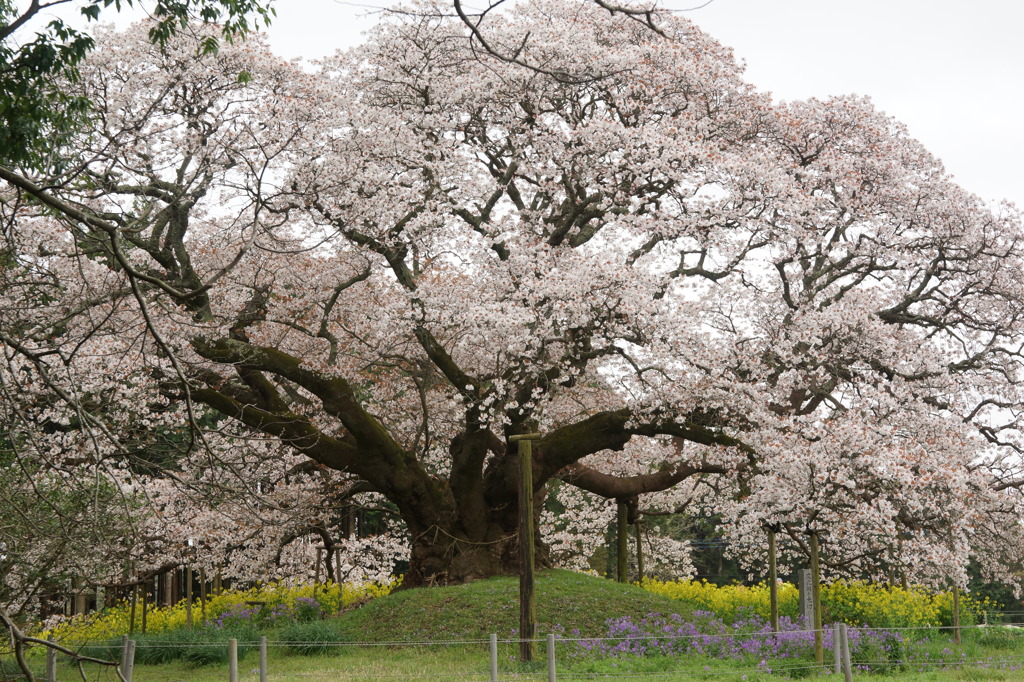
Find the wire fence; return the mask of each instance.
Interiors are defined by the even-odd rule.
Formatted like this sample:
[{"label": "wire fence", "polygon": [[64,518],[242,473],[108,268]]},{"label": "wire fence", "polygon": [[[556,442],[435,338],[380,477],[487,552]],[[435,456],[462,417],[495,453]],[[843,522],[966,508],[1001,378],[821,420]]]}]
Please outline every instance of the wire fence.
[{"label": "wire fence", "polygon": [[[662,630],[596,637],[551,634],[534,640],[538,660],[524,663],[519,657],[520,638],[508,637],[374,641],[349,641],[338,638],[295,641],[248,639],[205,641],[166,638],[155,641],[122,639],[118,646],[107,642],[74,642],[74,649],[94,656],[98,646],[122,663],[118,670],[89,667],[89,679],[117,680],[119,672],[127,682],[147,682],[149,663],[181,660],[212,664],[186,679],[243,681],[444,679],[457,680],[694,679],[743,679],[743,675],[801,676],[824,667],[849,679],[856,674],[902,671],[926,672],[972,668],[1024,671],[1024,619],[1010,623],[966,625],[958,628],[963,644],[953,643],[958,630],[950,626],[888,627],[845,627],[838,623],[819,632],[801,626],[784,630],[693,632]],[[32,674],[39,680],[55,680],[58,668],[67,680],[69,661],[53,652],[47,657],[30,657]],[[0,680],[23,679],[10,656],[0,655]],[[813,661],[816,633],[824,653],[822,665]],[[321,655],[317,660],[303,659],[298,653]],[[60,657],[60,668],[53,664]]]}]

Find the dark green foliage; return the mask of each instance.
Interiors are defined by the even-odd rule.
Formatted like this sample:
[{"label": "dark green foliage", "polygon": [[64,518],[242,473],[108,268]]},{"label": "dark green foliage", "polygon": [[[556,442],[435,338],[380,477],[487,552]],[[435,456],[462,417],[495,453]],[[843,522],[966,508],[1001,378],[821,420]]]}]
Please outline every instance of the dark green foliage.
[{"label": "dark green foliage", "polygon": [[[0,682],[5,682],[19,680],[24,680],[24,675],[12,654],[4,653],[0,655]],[[28,666],[36,672],[38,667],[37,661],[31,661]]]},{"label": "dark green foliage", "polygon": [[983,629],[977,637],[977,644],[988,649],[1007,650],[1014,650],[1018,648],[1024,640],[1024,634],[1018,629],[1009,627],[997,626]]},{"label": "dark green foliage", "polygon": [[188,637],[181,630],[161,633],[136,636],[135,663],[149,665],[158,665],[181,659],[184,651],[182,644],[184,639]]},{"label": "dark green foliage", "polygon": [[339,631],[330,623],[326,621],[311,621],[313,622],[297,623],[286,627],[281,630],[279,637],[281,642],[288,645],[286,649],[287,653],[309,656],[323,655],[340,652],[342,648],[337,646],[338,641],[342,641]]},{"label": "dark green foliage", "polygon": [[[1014,593],[1012,588],[1000,583],[991,580],[983,574],[977,562],[972,560],[968,566],[969,588],[969,593],[972,598],[978,601],[988,598],[992,604],[991,608],[996,610],[1015,611],[1020,611],[1024,604]],[[995,622],[999,617],[993,617],[989,622]],[[1015,616],[1010,620],[1017,620]]]},{"label": "dark green foliage", "polygon": [[119,636],[109,639],[102,643],[90,644],[84,646],[79,650],[79,654],[88,657],[111,661],[115,660],[120,661],[122,657],[122,640]]},{"label": "dark green foliage", "polygon": [[[59,173],[63,170],[57,152],[89,109],[89,101],[62,93],[61,81],[75,81],[78,76],[77,67],[96,43],[91,36],[67,25],[57,17],[41,28],[34,28],[31,23],[41,9],[36,3],[26,8],[11,0],[0,0],[0,166],[24,165]],[[191,21],[218,25],[225,40],[243,35],[263,24],[269,24],[273,11],[268,0],[157,0],[149,8],[155,22],[149,32],[151,41],[162,45]],[[133,6],[133,0],[81,0],[77,4],[82,15],[91,20],[97,20],[103,10],[112,7],[118,12],[123,6]],[[218,39],[212,35],[203,41],[202,52],[216,52]],[[27,35],[34,29],[34,38]]]},{"label": "dark green foliage", "polygon": [[[192,666],[201,666],[226,663],[229,658],[229,639],[237,639],[239,660],[258,647],[259,632],[253,627],[222,628],[211,628],[180,629],[154,634],[136,635],[135,663],[145,665],[158,665],[180,660]],[[121,639],[115,639],[103,644],[87,646],[82,649],[83,654],[109,660],[121,660]]]},{"label": "dark green foliage", "polygon": [[238,640],[238,656],[240,660],[257,647],[259,634],[254,626],[222,629],[208,628],[200,628],[193,630],[180,630],[175,632],[176,635],[186,635],[182,640],[180,659],[190,665],[197,666],[226,663],[229,657],[228,643],[231,638]]}]

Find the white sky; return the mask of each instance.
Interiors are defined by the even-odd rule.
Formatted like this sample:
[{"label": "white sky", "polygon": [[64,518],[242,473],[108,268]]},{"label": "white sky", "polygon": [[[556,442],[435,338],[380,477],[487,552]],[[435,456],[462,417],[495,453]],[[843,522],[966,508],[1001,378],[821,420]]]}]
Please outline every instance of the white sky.
[{"label": "white sky", "polygon": [[[715,0],[707,6],[682,13],[745,60],[748,80],[782,101],[849,93],[869,95],[879,108],[907,124],[911,133],[944,162],[960,183],[986,200],[1010,199],[1024,208],[1024,1],[1007,0]],[[278,19],[269,31],[273,48],[284,56],[318,57],[360,42],[359,34],[376,21],[371,5],[383,4],[376,0],[356,0],[352,3],[329,0],[277,0]],[[666,8],[680,10],[701,5],[706,0],[661,0]]]},{"label": "white sky", "polygon": [[[1024,1],[1007,0],[715,0],[698,9],[707,0],[662,0],[664,7],[681,12],[736,53],[747,65],[747,79],[782,101],[850,93],[869,95],[880,109],[902,121],[965,187],[991,202],[1008,198],[1024,210],[1024,37]],[[276,0],[277,19],[269,31],[272,47],[284,57],[317,58],[360,42],[360,34],[376,21],[374,6],[390,4],[390,0]]]}]

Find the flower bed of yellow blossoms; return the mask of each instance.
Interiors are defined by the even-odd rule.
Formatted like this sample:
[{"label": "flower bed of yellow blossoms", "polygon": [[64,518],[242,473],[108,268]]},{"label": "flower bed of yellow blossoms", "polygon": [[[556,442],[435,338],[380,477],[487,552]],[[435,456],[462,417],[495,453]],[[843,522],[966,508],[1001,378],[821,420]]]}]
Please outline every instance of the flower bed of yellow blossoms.
[{"label": "flower bed of yellow blossoms", "polygon": [[[872,627],[923,627],[948,626],[952,624],[952,592],[932,592],[916,585],[908,588],[858,581],[837,581],[822,585],[821,592],[823,623],[841,622]],[[717,586],[706,581],[669,581],[645,580],[642,586],[650,591],[686,602],[698,609],[713,612],[728,623],[745,615],[756,615],[767,620],[770,616],[770,600],[768,584],[762,583],[754,586],[734,585]],[[997,608],[989,599],[977,600],[961,594],[961,623],[966,624],[979,621],[982,613]],[[796,620],[798,615],[799,597],[797,586],[783,582],[779,587],[779,614]]]},{"label": "flower bed of yellow blossoms", "polygon": [[[400,578],[387,583],[370,583],[359,585],[331,583],[317,585],[315,592],[312,584],[291,585],[281,582],[273,582],[242,590],[228,590],[209,597],[206,604],[206,622],[212,622],[224,614],[254,601],[265,602],[264,608],[271,611],[278,605],[293,605],[299,600],[315,601],[324,614],[336,613],[350,605],[390,593],[399,584]],[[124,601],[86,617],[75,617],[60,623],[43,633],[42,637],[51,636],[58,642],[75,645],[93,642],[102,642],[129,632],[131,617],[130,602]],[[147,609],[146,632],[154,634],[184,628],[187,622],[186,605],[184,601],[169,607],[151,607]],[[197,599],[193,606],[193,622],[198,625],[204,622],[200,604]],[[135,615],[135,632],[141,631],[142,608],[136,604]]]}]

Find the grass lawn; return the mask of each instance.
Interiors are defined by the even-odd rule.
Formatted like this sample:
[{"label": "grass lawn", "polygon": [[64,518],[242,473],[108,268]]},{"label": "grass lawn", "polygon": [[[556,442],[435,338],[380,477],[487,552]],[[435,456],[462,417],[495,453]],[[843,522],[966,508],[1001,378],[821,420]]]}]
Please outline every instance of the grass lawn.
[{"label": "grass lawn", "polygon": [[[288,655],[272,649],[268,658],[269,680],[276,682],[298,682],[318,680],[489,680],[487,652],[481,647],[454,646],[397,648],[385,647],[346,647],[343,654],[311,657]],[[787,676],[759,673],[744,668],[737,661],[702,659],[675,659],[670,662],[653,661],[641,662],[618,669],[610,668],[602,672],[590,672],[573,667],[558,666],[558,680],[612,679],[617,680],[710,680],[758,682],[777,682]],[[854,673],[857,679],[894,682],[1011,681],[1024,679],[1021,671],[971,668],[956,670],[878,674]],[[176,662],[162,665],[137,665],[133,682],[222,682],[228,679],[227,665],[191,667]],[[525,668],[503,655],[499,668],[499,680],[547,680],[546,668],[543,660],[531,668]],[[243,682],[259,681],[257,656],[249,655],[239,663],[239,679]],[[88,671],[89,680],[115,680],[112,672],[93,669]],[[57,679],[68,680],[77,678],[77,672],[60,665]],[[511,656],[515,648],[503,646]]]},{"label": "grass lawn", "polygon": [[[275,644],[282,632],[269,631],[268,679],[276,682],[326,680],[489,680],[488,634],[495,633],[502,642],[499,646],[499,680],[547,680],[544,642],[538,645],[540,661],[528,666],[518,663],[515,636],[518,624],[518,580],[513,578],[496,578],[462,586],[400,591],[318,624],[330,636],[327,641],[346,643],[320,655],[299,655]],[[677,614],[685,622],[697,617],[687,604],[637,588],[566,571],[540,572],[537,586],[538,638],[552,631],[567,639],[606,637],[608,619],[626,617],[637,623],[650,613]],[[890,661],[910,661],[903,665],[890,665],[885,674],[856,671],[858,679],[900,682],[970,680],[1024,680],[1024,670],[1008,668],[1024,666],[1024,631],[991,628],[966,630],[963,646],[953,645],[946,634],[925,633],[900,647],[878,651]],[[558,679],[777,681],[781,679],[819,677],[806,658],[776,658],[762,662],[757,654],[731,658],[695,654],[606,657],[587,654],[573,641],[557,643]],[[136,663],[134,682],[218,682],[229,679],[226,663],[196,666],[177,660],[159,665]],[[258,680],[258,654],[252,649],[239,662],[240,681]],[[91,667],[86,672],[89,680],[115,680],[111,670]],[[0,680],[14,679],[11,662],[0,658]],[[78,679],[76,671],[60,663],[58,680]],[[45,658],[37,654],[31,657],[32,666],[42,680]],[[831,652],[826,650],[826,663],[831,662]],[[769,666],[775,674],[763,672]]]}]

